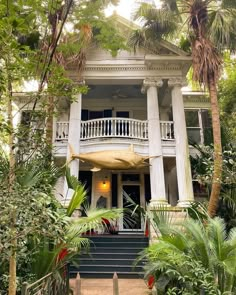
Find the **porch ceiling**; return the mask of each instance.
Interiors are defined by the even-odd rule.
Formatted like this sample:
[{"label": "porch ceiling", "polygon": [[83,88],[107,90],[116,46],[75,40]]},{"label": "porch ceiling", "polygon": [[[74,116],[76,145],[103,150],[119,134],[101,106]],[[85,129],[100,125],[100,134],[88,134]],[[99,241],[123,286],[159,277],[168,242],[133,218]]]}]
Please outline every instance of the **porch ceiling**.
[{"label": "porch ceiling", "polygon": [[141,85],[135,84],[137,85],[121,85],[117,84],[119,85],[88,85],[89,89],[88,93],[82,97],[87,98],[111,98],[115,99],[136,98],[145,98],[146,96],[147,95],[141,93]]}]

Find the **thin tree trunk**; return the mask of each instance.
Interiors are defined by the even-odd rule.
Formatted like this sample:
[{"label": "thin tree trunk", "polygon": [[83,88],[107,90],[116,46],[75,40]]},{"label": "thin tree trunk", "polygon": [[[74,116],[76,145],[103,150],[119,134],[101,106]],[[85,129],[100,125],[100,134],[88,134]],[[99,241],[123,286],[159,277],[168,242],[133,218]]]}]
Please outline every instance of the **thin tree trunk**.
[{"label": "thin tree trunk", "polygon": [[52,145],[53,133],[53,122],[54,104],[54,100],[53,96],[49,96],[48,101],[47,113],[46,124],[46,141],[48,145]]},{"label": "thin tree trunk", "polygon": [[218,206],[221,187],[222,171],[222,150],[221,137],[220,118],[218,102],[217,97],[217,93],[216,84],[214,78],[211,76],[209,79],[209,91],[211,103],[212,119],[213,136],[214,144],[214,168],[212,182],[212,187],[208,208],[208,213],[211,217],[215,217]]},{"label": "thin tree trunk", "polygon": [[[13,187],[15,179],[15,164],[14,141],[13,123],[12,108],[12,91],[11,78],[9,74],[8,77],[8,96],[7,94],[8,102],[8,106],[7,113],[9,133],[8,141],[9,151],[9,166],[8,189],[10,195],[13,191]],[[16,223],[16,214],[15,209],[13,209],[10,215],[10,226],[11,230],[12,238],[11,252],[9,260],[9,285],[8,294],[11,295],[15,295],[16,293],[16,252],[17,242],[15,225]]]}]

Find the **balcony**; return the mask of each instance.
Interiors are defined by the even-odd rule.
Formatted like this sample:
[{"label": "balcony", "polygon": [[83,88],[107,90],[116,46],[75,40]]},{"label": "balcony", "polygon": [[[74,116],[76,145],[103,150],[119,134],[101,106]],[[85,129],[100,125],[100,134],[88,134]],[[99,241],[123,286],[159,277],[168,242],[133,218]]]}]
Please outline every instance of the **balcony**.
[{"label": "balcony", "polygon": [[[118,138],[132,139],[144,141],[148,141],[148,121],[144,120],[140,120],[124,118],[100,118],[102,119],[97,119],[85,121],[81,121],[81,135],[80,137],[81,141],[85,141],[95,139]],[[174,141],[173,122],[171,121],[160,121],[161,135],[161,139],[164,141]],[[69,128],[69,122],[57,122],[56,125],[55,141],[59,142],[68,140]]]}]

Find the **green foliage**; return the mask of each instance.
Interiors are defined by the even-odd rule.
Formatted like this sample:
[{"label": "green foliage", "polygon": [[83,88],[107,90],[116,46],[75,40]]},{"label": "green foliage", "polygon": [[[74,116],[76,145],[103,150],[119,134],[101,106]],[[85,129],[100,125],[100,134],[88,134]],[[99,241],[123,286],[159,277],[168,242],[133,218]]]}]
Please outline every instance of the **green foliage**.
[{"label": "green foliage", "polygon": [[140,5],[136,11],[133,16],[134,20],[140,20],[143,24],[142,29],[133,31],[128,41],[128,45],[135,50],[135,49],[139,47],[143,47],[154,53],[158,54],[159,47],[159,43],[160,39],[169,39],[174,36],[179,24],[179,19],[178,15],[171,10],[168,5],[163,5],[161,10],[158,8],[151,4],[144,3],[140,0]]},{"label": "green foliage", "polygon": [[[220,198],[220,203],[218,209],[218,215],[222,217],[226,221],[228,230],[236,226],[236,167],[236,153],[235,146],[229,144],[224,147],[223,152],[223,161],[222,182]],[[191,161],[193,174],[194,179],[197,179],[200,184],[206,187],[208,192],[210,193],[211,187],[213,168],[214,157],[213,146],[203,146],[193,145],[198,151],[198,155],[191,157]]]},{"label": "green foliage", "polygon": [[77,208],[80,209],[80,208],[85,201],[86,199],[87,192],[85,189],[85,185],[82,185],[75,176],[70,175],[70,171],[68,167],[66,170],[66,178],[68,186],[69,189],[73,189],[74,191],[73,195],[67,208],[67,215],[70,217]]},{"label": "green foliage", "polygon": [[[86,204],[86,191],[83,184],[81,184],[73,175],[72,177],[68,168],[66,170],[66,177],[68,188],[74,192],[66,210],[62,207],[59,211],[66,222],[65,228],[58,238],[55,234],[54,238],[49,237],[43,238],[42,237],[38,240],[33,237],[28,242],[29,249],[34,249],[34,254],[32,257],[30,270],[34,277],[39,278],[50,272],[56,272],[60,267],[66,263],[73,261],[73,257],[83,248],[84,249],[89,248],[89,239],[82,236],[90,230],[100,230],[104,229],[103,218],[110,220],[110,221],[115,220],[119,217],[122,212],[122,209],[105,209],[89,208]],[[79,219],[74,217],[80,215]]]},{"label": "green foliage", "polygon": [[[193,178],[198,180],[202,184],[207,185],[211,184],[213,168],[214,155],[213,152],[213,146],[204,146],[194,145],[198,152],[196,156],[191,158],[193,171]],[[231,145],[224,146],[223,157],[223,173],[222,184],[229,185],[236,183],[236,152],[235,147]]]},{"label": "green foliage", "polygon": [[235,65],[235,61],[234,59],[229,57],[230,56],[226,56],[225,59],[225,77],[224,77],[220,80],[219,87],[219,100],[221,112],[221,121],[224,128],[227,132],[226,136],[229,142],[230,141],[235,144],[236,138],[236,89],[235,84],[236,74]]},{"label": "green foliage", "polygon": [[179,41],[179,45],[181,49],[185,51],[190,53],[191,51],[191,44],[189,40],[186,36],[182,35],[181,36],[181,37]]},{"label": "green foliage", "polygon": [[[97,45],[102,48],[110,52],[112,56],[115,56],[120,49],[126,49],[125,42],[126,41],[123,37],[119,35],[117,31],[114,27],[112,20],[106,18],[104,12],[105,7],[112,1],[100,1],[102,0],[89,1],[83,0],[80,5],[74,8],[74,12],[71,19],[74,25],[73,33],[71,37],[75,42],[72,42],[71,45],[64,47],[64,53],[66,52],[67,56],[69,56],[68,53],[72,56],[79,52],[80,50],[93,44]],[[86,35],[81,34],[81,26],[88,26],[91,28],[92,36],[91,44],[86,44]]]},{"label": "green foliage", "polygon": [[94,230],[99,230],[104,228],[103,221],[104,218],[111,221],[115,221],[123,213],[123,209],[115,209],[95,208],[89,207],[87,203],[86,193],[85,186],[78,181],[74,176],[70,175],[69,169],[67,167],[66,172],[66,177],[68,188],[73,190],[73,194],[71,198],[70,202],[67,208],[67,216],[71,216],[77,209],[79,212],[80,218],[76,219],[72,219],[71,225],[68,231],[67,236],[72,242],[74,238],[93,229]]},{"label": "green foliage", "polygon": [[[43,239],[50,240],[52,245],[63,238],[67,221],[63,212],[59,209],[59,205],[55,199],[52,192],[55,181],[61,173],[61,170],[49,162],[49,165],[46,156],[41,154],[39,158],[35,157],[28,161],[17,165],[16,173],[16,177],[13,185],[9,188],[8,170],[9,166],[7,158],[1,156],[0,167],[0,208],[1,212],[0,219],[0,258],[1,262],[0,269],[0,293],[4,294],[7,289],[8,265],[13,246],[17,254],[17,272],[19,284],[26,279],[30,281],[36,277],[31,268],[35,256],[38,251],[37,247]],[[17,245],[13,244],[16,237]],[[34,247],[31,247],[32,241],[34,241]]]},{"label": "green foliage", "polygon": [[147,270],[146,276],[154,275],[158,294],[233,294],[236,290],[236,279],[235,275],[236,263],[236,233],[235,228],[231,230],[227,237],[225,224],[220,218],[211,219],[209,218],[206,224],[199,221],[189,219],[184,221],[180,226],[172,226],[159,237],[157,242],[149,246],[142,255],[148,259]]}]

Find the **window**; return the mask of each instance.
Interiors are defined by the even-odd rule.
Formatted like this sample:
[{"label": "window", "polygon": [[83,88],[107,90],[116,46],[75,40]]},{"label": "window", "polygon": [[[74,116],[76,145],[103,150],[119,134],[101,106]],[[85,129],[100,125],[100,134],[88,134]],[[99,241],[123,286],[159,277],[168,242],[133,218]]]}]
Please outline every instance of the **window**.
[{"label": "window", "polygon": [[185,110],[186,123],[187,129],[188,139],[190,144],[195,143],[199,144],[202,143],[201,136],[201,131],[199,119],[199,110]]},{"label": "window", "polygon": [[21,127],[22,131],[25,136],[25,137],[29,138],[33,136],[34,137],[40,137],[42,136],[44,132],[45,122],[45,118],[43,114],[41,112],[37,111],[23,111],[21,115]]},{"label": "window", "polygon": [[84,121],[95,119],[107,118],[112,117],[112,110],[110,109],[101,110],[95,111],[91,111],[86,109],[82,109],[81,116],[81,120]]},{"label": "window", "polygon": [[209,111],[206,109],[186,109],[185,112],[187,131],[189,142],[191,144],[195,143],[200,144],[207,143],[211,142],[211,120],[209,115]]},{"label": "window", "polygon": [[43,114],[41,112],[37,111],[22,111],[21,116],[21,121],[18,130],[18,140],[20,147],[18,151],[18,156],[21,160],[25,156],[29,154],[31,150],[36,148],[38,145],[42,143],[42,139],[44,135],[45,122],[45,118]]},{"label": "window", "polygon": [[128,174],[122,174],[122,181],[125,182],[139,182],[140,180],[140,175],[138,174],[130,174],[126,173]]},{"label": "window", "polygon": [[208,145],[212,143],[213,143],[212,125],[211,116],[209,110],[201,110],[201,115],[203,131],[204,141],[205,144]]}]

